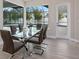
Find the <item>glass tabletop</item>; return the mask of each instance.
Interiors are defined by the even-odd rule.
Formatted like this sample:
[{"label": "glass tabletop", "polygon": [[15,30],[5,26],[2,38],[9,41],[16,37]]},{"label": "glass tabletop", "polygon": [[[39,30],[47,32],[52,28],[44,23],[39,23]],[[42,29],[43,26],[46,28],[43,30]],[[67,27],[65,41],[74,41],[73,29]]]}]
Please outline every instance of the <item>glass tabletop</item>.
[{"label": "glass tabletop", "polygon": [[19,32],[15,33],[17,34],[11,35],[19,38],[23,38],[30,39],[31,38],[39,32],[40,32],[40,28],[38,31],[36,27],[29,27],[31,28],[27,28],[25,31]]}]

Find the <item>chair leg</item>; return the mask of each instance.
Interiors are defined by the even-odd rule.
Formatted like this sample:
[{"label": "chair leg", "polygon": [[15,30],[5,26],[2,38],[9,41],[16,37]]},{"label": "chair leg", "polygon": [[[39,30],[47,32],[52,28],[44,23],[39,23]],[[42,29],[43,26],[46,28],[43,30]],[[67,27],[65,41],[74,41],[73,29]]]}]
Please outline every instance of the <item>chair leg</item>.
[{"label": "chair leg", "polygon": [[12,59],[15,55],[14,54],[9,58]]},{"label": "chair leg", "polygon": [[32,52],[29,52],[27,47],[25,45],[24,47],[28,53],[28,54],[30,57]]},{"label": "chair leg", "polygon": [[44,51],[42,48],[42,51],[41,56],[44,52]]},{"label": "chair leg", "polygon": [[42,52],[40,53],[33,53],[35,54],[42,55],[44,52],[43,48],[42,50],[41,48]]},{"label": "chair leg", "polygon": [[40,48],[46,49],[48,45],[49,44],[43,43],[42,42],[42,47]]},{"label": "chair leg", "polygon": [[28,50],[28,49],[25,45],[24,47],[26,50],[27,52]]},{"label": "chair leg", "polygon": [[43,52],[39,53],[34,53],[40,55],[41,55],[45,52],[44,51],[41,46],[41,49],[39,45],[38,47],[34,47],[34,49],[41,50]]}]

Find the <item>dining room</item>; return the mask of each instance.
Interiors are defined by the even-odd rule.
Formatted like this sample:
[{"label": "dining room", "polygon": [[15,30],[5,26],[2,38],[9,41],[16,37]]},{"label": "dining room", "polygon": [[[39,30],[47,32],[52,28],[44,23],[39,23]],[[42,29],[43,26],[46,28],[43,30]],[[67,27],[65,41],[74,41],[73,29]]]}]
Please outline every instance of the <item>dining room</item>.
[{"label": "dining room", "polygon": [[[0,0],[0,20],[1,18],[0,23],[0,59],[79,59],[79,51],[78,53],[79,47],[79,39],[78,41],[79,37],[78,34],[79,32],[78,23],[79,25],[78,21],[79,17],[77,16],[79,15],[78,10],[79,10],[78,3],[79,1],[77,0],[48,0],[50,1],[46,0]],[[57,13],[56,7],[57,5],[61,5],[65,3],[65,4],[69,4],[70,8],[69,11],[70,9],[70,17],[69,19],[71,20],[69,26],[70,24],[70,34],[68,38],[63,37],[63,38],[58,37],[55,35],[61,35],[56,33],[56,23],[57,17],[56,13]],[[63,8],[59,8],[60,10],[61,12]],[[61,29],[60,29],[61,31],[63,30]],[[66,15],[68,15],[67,13]],[[62,34],[61,36],[63,36]]]}]

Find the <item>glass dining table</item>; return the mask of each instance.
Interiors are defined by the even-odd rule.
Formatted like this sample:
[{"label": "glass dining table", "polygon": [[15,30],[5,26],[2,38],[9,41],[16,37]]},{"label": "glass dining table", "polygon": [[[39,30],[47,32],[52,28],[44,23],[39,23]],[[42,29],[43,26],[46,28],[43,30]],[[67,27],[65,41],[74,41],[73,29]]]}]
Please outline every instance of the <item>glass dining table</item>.
[{"label": "glass dining table", "polygon": [[31,55],[32,52],[30,51],[29,47],[26,46],[28,46],[27,41],[28,40],[32,38],[41,31],[41,27],[40,29],[37,29],[37,28],[33,26],[34,27],[29,27],[22,30],[24,31],[21,32],[17,31],[16,34],[12,35],[13,36],[19,38],[19,42],[20,41],[23,43],[25,43],[25,46],[23,46],[27,49],[25,50],[28,51],[28,55]]},{"label": "glass dining table", "polygon": [[12,35],[13,36],[19,38],[21,38],[19,39],[25,41],[30,39],[36,35],[36,34],[40,32],[40,29],[38,29],[35,27],[31,27],[23,29],[23,31],[21,32],[17,31],[16,34]]}]

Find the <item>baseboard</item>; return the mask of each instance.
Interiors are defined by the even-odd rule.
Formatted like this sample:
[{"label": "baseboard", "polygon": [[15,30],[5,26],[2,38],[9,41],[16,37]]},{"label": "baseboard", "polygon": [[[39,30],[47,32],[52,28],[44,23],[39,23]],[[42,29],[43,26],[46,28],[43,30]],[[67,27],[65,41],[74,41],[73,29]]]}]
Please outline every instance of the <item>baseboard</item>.
[{"label": "baseboard", "polygon": [[56,39],[56,36],[47,36],[48,39]]},{"label": "baseboard", "polygon": [[51,36],[47,36],[47,38],[52,39],[60,38],[69,39],[68,37],[63,37]]},{"label": "baseboard", "polygon": [[68,37],[55,37],[58,38],[69,39]]},{"label": "baseboard", "polygon": [[71,38],[69,40],[79,43],[79,40]]},{"label": "baseboard", "polygon": [[66,39],[79,43],[79,40],[71,38],[65,37],[61,37],[51,36],[47,36],[48,39],[51,39],[62,38]]}]

